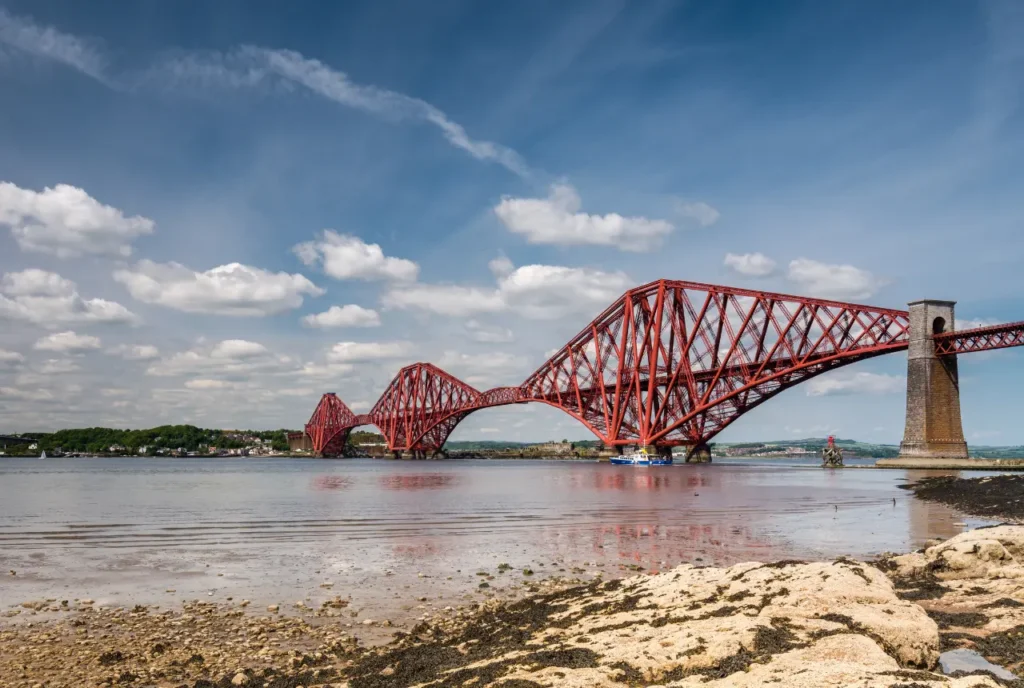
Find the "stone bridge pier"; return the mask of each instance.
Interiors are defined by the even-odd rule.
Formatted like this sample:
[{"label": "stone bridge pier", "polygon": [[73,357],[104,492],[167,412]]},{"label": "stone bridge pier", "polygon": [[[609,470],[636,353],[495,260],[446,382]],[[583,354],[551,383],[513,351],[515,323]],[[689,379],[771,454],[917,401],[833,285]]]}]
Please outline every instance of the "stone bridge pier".
[{"label": "stone bridge pier", "polygon": [[968,452],[961,421],[957,359],[955,354],[936,356],[932,335],[954,330],[954,301],[922,300],[908,303],[910,331],[907,377],[906,420],[904,437],[900,447],[900,457],[933,459],[944,458],[968,459]]}]

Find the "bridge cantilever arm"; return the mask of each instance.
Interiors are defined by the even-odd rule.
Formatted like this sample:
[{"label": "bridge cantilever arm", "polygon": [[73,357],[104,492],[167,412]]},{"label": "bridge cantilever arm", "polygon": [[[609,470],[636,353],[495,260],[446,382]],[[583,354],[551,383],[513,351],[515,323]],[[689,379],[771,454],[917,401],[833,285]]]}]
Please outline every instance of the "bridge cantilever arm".
[{"label": "bridge cantilever arm", "polygon": [[938,334],[933,337],[936,354],[944,355],[985,351],[1024,345],[1024,321]]}]

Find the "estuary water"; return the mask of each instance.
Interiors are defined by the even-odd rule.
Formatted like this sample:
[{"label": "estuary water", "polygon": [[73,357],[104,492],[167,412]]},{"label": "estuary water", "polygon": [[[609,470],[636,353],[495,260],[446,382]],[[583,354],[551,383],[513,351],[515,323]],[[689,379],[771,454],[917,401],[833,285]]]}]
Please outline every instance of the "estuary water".
[{"label": "estuary water", "polygon": [[[425,606],[408,603],[427,596],[430,607],[522,585],[527,567],[534,572],[531,581],[547,575],[616,577],[634,570],[658,571],[684,562],[708,565],[753,560],[871,557],[886,551],[906,551],[983,523],[938,505],[921,502],[897,486],[919,477],[908,471],[863,469],[823,470],[813,462],[767,460],[646,468],[571,461],[438,461],[254,459],[52,459],[44,460],[0,459],[0,612],[26,600],[90,598],[101,604],[166,604],[198,598],[214,601],[249,599],[255,604],[352,596],[354,605],[388,614]],[[495,576],[488,590],[479,590],[482,571]],[[499,563],[513,568],[498,576]]]}]

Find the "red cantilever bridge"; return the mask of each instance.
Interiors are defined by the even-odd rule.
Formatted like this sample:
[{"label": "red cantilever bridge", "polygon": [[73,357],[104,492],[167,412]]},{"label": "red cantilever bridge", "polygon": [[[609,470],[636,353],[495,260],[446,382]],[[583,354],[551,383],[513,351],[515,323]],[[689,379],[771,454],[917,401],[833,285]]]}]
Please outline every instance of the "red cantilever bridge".
[{"label": "red cantilever bridge", "polygon": [[[706,450],[708,441],[746,412],[794,385],[826,372],[873,357],[907,349],[913,340],[911,312],[683,281],[659,280],[627,291],[519,385],[480,391],[430,363],[416,363],[402,368],[368,414],[356,415],[334,393],[325,394],[305,429],[318,456],[340,455],[353,428],[372,423],[382,432],[390,450],[420,457],[440,451],[457,424],[474,411],[495,406],[535,402],[557,407],[580,421],[607,446],[646,445],[668,452],[672,446],[687,446],[689,454]],[[939,357],[1024,344],[1024,323],[952,332],[952,302],[916,302],[948,308],[948,318],[936,317],[927,336]],[[955,422],[959,424],[958,396]]]}]

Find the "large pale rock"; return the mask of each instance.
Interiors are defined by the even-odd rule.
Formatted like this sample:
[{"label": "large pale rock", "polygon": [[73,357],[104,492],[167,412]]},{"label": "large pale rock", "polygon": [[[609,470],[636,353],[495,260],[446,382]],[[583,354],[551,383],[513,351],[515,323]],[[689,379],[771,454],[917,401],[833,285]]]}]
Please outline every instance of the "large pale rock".
[{"label": "large pale rock", "polygon": [[998,526],[997,527],[976,529],[962,533],[946,541],[928,548],[922,553],[899,556],[893,559],[899,575],[912,576],[930,572],[941,580],[992,579],[1004,578],[1024,579],[1024,526]]},{"label": "large pale rock", "polygon": [[[768,685],[779,685],[788,688],[818,688],[822,686],[855,686],[876,687],[911,684],[920,687],[931,686],[951,688],[994,688],[999,685],[991,680],[974,677],[952,680],[923,671],[903,674],[898,664],[870,639],[860,635],[838,635],[825,638],[806,648],[791,651],[775,657],[768,663],[755,665],[747,672],[708,682],[692,679],[674,685],[679,686],[700,686],[704,688],[753,688]],[[893,681],[902,675],[905,680]]]},{"label": "large pale rock", "polygon": [[[939,585],[934,594],[923,597],[917,603],[936,615],[966,614],[967,630],[984,635],[991,633],[1009,631],[1024,624],[1024,526],[999,526],[969,531],[927,548],[924,552],[894,557],[889,560],[896,565],[893,574],[902,586],[913,588],[915,582],[930,585],[937,581]],[[947,617],[950,628],[958,626],[956,618]],[[983,621],[978,620],[978,614],[984,617]]]},{"label": "large pale rock", "polygon": [[[659,575],[635,577],[575,599],[519,649],[509,650],[462,667],[478,671],[504,666],[512,668],[504,677],[555,686],[623,686],[623,681],[656,683],[672,686],[756,686],[766,681],[795,686],[891,686],[894,672],[906,667],[928,669],[938,660],[938,627],[919,606],[898,599],[888,577],[873,567],[849,560],[828,563],[742,564],[726,569],[683,566]],[[587,661],[539,661],[538,647],[564,656],[587,657]],[[934,685],[953,685],[936,676]]]}]

